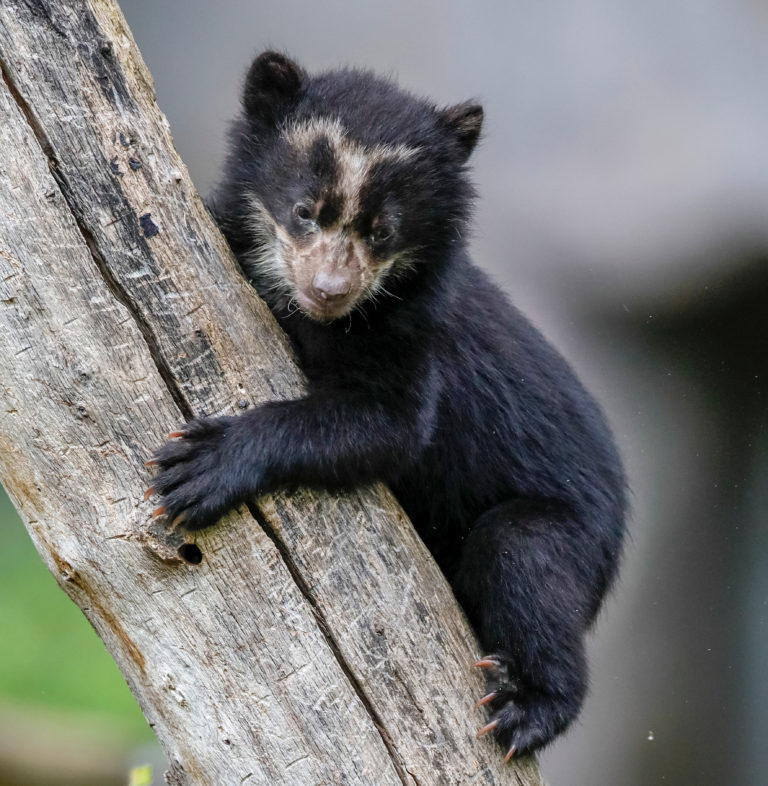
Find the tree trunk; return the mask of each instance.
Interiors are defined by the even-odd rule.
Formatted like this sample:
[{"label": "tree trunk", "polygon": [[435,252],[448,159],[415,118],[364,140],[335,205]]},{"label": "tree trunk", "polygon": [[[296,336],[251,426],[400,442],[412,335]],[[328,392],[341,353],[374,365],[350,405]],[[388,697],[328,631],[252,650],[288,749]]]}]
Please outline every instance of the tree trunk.
[{"label": "tree trunk", "polygon": [[337,497],[305,491],[260,498],[198,536],[194,545],[152,522],[143,492],[152,481],[142,463],[187,416],[231,414],[265,400],[299,396],[303,386],[286,342],[271,315],[242,277],[174,150],[168,124],[155,103],[152,82],[118,7],[109,0],[3,0],[0,9],[0,393],[0,476],[46,564],[98,631],[119,666],[171,761],[168,783],[222,786],[242,784],[540,784],[533,759],[506,768],[494,743],[474,736],[484,717],[473,707],[484,688],[471,666],[478,649],[449,587],[390,493],[380,486]]}]

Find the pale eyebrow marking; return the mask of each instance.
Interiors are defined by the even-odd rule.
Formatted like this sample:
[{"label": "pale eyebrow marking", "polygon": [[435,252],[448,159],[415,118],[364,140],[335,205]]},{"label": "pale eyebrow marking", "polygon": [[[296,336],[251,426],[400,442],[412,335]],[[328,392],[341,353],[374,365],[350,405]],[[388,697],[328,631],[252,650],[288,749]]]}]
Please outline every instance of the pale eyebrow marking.
[{"label": "pale eyebrow marking", "polygon": [[309,150],[318,139],[326,138],[333,150],[338,168],[338,180],[336,184],[343,197],[344,204],[340,219],[342,223],[350,223],[358,212],[361,190],[373,166],[386,161],[407,162],[416,156],[421,150],[419,146],[378,144],[366,147],[349,136],[338,118],[328,117],[319,117],[303,121],[294,121],[285,125],[281,133],[288,143],[301,150]]},{"label": "pale eyebrow marking", "polygon": [[309,149],[319,138],[327,138],[332,146],[336,149],[345,148],[355,149],[371,158],[374,162],[391,159],[407,162],[423,149],[419,146],[412,146],[404,144],[392,145],[381,143],[371,146],[365,146],[350,137],[341,124],[339,118],[329,117],[318,117],[303,121],[293,121],[285,125],[282,130],[282,136],[292,145],[301,149]]}]

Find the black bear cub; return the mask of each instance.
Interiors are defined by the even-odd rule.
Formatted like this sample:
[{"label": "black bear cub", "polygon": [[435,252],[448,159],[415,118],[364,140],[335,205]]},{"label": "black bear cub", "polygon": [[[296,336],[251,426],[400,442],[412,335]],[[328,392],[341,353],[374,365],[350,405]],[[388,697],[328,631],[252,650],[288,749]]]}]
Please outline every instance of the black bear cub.
[{"label": "black bear cub", "polygon": [[472,102],[441,109],[366,71],[343,69],[311,76],[283,54],[265,51],[251,65],[244,87],[243,114],[233,127],[230,155],[213,210],[243,269],[289,335],[309,384],[305,398],[264,404],[240,416],[192,420],[152,460],[159,470],[154,489],[162,498],[161,513],[190,530],[209,526],[236,504],[286,485],[307,484],[339,489],[380,479],[388,483],[454,588],[488,655],[477,664],[488,673],[490,722],[480,732],[493,732],[509,757],[539,748],[565,729],[578,713],[588,683],[583,640],[615,575],[624,531],[626,496],[622,465],[601,411],[560,356],[469,259],[466,238],[473,196],[465,165],[480,135],[483,109]]}]

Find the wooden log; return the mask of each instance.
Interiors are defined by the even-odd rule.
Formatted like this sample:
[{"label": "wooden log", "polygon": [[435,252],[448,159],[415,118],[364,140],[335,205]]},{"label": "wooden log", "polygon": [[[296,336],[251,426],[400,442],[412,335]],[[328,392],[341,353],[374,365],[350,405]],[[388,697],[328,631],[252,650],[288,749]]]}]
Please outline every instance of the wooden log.
[{"label": "wooden log", "polygon": [[300,395],[302,383],[286,341],[266,308],[242,277],[174,150],[168,123],[156,105],[151,80],[117,5],[109,0],[5,0],[0,7],[0,394],[0,476],[49,569],[102,636],[168,754],[170,784],[463,784],[540,783],[533,759],[506,768],[493,742],[474,738],[483,716],[473,707],[484,688],[470,667],[479,652],[446,582],[390,493],[380,486],[337,497],[305,491],[260,498],[189,543],[153,524],[142,492],[152,481],[142,462],[186,416],[234,413],[261,401]]}]

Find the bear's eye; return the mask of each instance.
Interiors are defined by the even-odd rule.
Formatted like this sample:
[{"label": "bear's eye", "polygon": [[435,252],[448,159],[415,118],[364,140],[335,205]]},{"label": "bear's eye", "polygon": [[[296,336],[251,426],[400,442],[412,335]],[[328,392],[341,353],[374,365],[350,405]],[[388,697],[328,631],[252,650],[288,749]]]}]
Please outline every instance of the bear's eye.
[{"label": "bear's eye", "polygon": [[383,222],[372,228],[370,236],[371,243],[380,243],[391,238],[394,233],[393,227],[389,224]]},{"label": "bear's eye", "polygon": [[293,215],[300,221],[305,222],[313,220],[314,214],[312,207],[305,202],[297,202],[293,208]]}]

